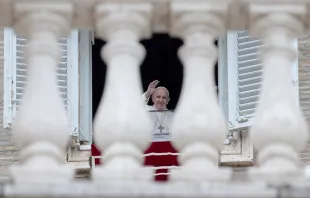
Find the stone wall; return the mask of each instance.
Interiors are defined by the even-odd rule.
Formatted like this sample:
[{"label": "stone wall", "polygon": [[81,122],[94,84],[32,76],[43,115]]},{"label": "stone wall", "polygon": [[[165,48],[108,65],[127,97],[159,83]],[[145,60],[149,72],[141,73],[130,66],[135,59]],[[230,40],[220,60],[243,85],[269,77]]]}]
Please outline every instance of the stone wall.
[{"label": "stone wall", "polygon": [[[308,35],[308,36],[300,38],[299,41],[298,45],[299,51],[299,90],[300,106],[303,112],[308,124],[310,130],[310,35]],[[302,161],[306,164],[310,164],[310,141],[305,149],[301,154]]]}]

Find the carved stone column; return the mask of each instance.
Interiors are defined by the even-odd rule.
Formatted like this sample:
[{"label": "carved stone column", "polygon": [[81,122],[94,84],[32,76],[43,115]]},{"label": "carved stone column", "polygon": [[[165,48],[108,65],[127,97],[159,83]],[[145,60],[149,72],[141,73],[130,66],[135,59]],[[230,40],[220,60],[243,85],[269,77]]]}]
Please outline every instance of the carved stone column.
[{"label": "carved stone column", "polygon": [[68,35],[70,28],[71,15],[73,11],[72,5],[67,2],[59,2],[47,5],[34,2],[29,1],[25,2],[19,2],[14,5],[14,9],[16,21],[14,27],[18,35],[28,39],[27,47],[25,51],[26,61],[28,68],[28,80],[23,97],[22,103],[17,113],[15,122],[12,130],[13,136],[20,150],[20,165],[12,167],[12,175],[15,182],[40,183],[54,183],[67,182],[72,179],[74,175],[72,170],[64,165],[65,155],[65,149],[70,132],[69,123],[66,116],[64,106],[58,88],[56,71],[61,55],[61,50],[58,44],[58,39]]},{"label": "carved stone column", "polygon": [[173,3],[172,8],[173,19],[172,22],[172,34],[180,37],[184,39],[184,45],[179,52],[179,56],[184,66],[184,78],[181,96],[174,116],[174,120],[172,124],[172,140],[173,144],[181,153],[179,160],[182,167],[178,170],[173,170],[170,177],[174,180],[184,179],[195,180],[226,180],[230,178],[230,170],[226,170],[218,168],[219,162],[219,151],[224,141],[228,129],[224,118],[218,104],[216,93],[214,86],[214,72],[213,72],[217,57],[217,49],[214,44],[214,40],[220,35],[225,32],[225,15],[227,8],[226,3],[220,3],[214,6],[206,1],[202,2],[183,1]]},{"label": "carved stone column", "polygon": [[252,4],[250,7],[251,18],[250,25],[250,34],[263,39],[263,46],[261,52],[261,58],[263,66],[263,78],[262,89],[259,103],[253,125],[250,131],[251,137],[255,147],[258,151],[257,164],[258,168],[251,171],[253,177],[259,177],[265,180],[284,180],[301,172],[300,161],[298,153],[305,145],[308,139],[308,135],[307,126],[300,110],[295,96],[292,79],[291,68],[298,57],[297,51],[294,45],[294,41],[300,33],[304,32],[304,28],[302,19],[306,13],[306,6],[295,4],[287,5],[279,12],[278,5],[266,5]]},{"label": "carved stone column", "polygon": [[95,134],[96,142],[102,150],[103,166],[93,170],[93,178],[96,180],[125,179],[151,179],[153,175],[151,171],[143,167],[143,156],[144,151],[151,141],[151,123],[143,102],[142,95],[142,88],[140,74],[140,65],[145,56],[145,50],[139,42],[140,38],[147,38],[151,35],[150,26],[150,21],[152,10],[151,4],[142,1],[133,3],[103,3],[98,5],[95,12],[96,20],[96,33],[101,38],[107,40],[107,44],[102,48],[102,58],[107,64],[107,76],[105,84],[105,88],[95,120]]}]

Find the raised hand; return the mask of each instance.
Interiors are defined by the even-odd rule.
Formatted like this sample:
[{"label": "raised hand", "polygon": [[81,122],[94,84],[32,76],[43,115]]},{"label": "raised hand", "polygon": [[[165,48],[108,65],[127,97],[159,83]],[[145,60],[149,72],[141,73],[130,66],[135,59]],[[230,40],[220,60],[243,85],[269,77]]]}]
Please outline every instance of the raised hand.
[{"label": "raised hand", "polygon": [[150,83],[146,92],[147,95],[150,96],[152,95],[155,90],[157,85],[158,85],[159,81],[157,80],[154,81]]}]

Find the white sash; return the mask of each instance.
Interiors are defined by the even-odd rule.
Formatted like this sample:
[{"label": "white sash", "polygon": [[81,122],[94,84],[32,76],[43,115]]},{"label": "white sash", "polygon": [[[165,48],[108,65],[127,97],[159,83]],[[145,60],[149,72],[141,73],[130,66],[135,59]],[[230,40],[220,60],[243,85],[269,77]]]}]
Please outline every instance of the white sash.
[{"label": "white sash", "polygon": [[170,141],[171,139],[170,125],[172,114],[173,113],[169,111],[165,111],[163,112],[150,112],[151,114],[153,126],[153,137],[152,142],[159,142]]}]

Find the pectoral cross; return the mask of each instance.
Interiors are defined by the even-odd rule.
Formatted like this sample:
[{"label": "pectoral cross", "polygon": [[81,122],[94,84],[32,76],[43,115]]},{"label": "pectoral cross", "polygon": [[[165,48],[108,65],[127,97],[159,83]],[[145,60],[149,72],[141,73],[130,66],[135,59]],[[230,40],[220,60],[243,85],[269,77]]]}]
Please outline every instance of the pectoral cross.
[{"label": "pectoral cross", "polygon": [[161,131],[165,128],[164,127],[160,125],[157,129],[161,130],[160,131],[161,134],[163,132]]}]

